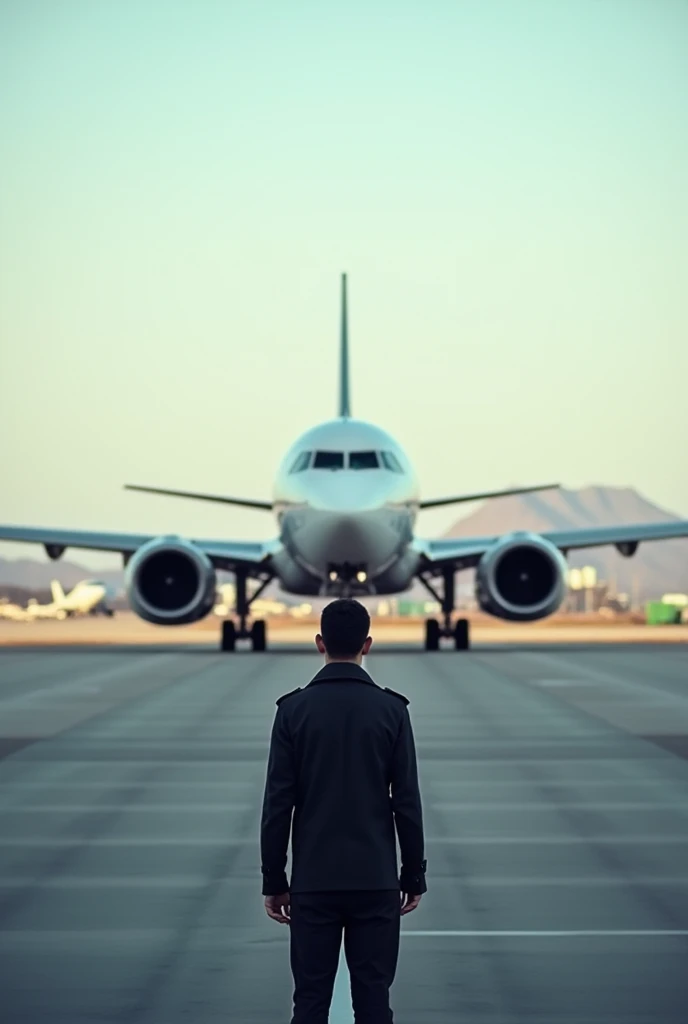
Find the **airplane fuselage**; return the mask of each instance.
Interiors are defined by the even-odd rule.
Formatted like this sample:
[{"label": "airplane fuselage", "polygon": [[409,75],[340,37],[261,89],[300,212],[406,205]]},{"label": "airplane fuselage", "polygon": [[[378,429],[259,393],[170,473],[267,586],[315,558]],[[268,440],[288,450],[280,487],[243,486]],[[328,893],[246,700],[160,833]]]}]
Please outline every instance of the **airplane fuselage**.
[{"label": "airplane fuselage", "polygon": [[275,483],[273,496],[281,547],[273,554],[273,563],[284,589],[296,593],[340,594],[391,593],[408,588],[418,565],[418,557],[410,547],[419,503],[418,480],[409,459],[397,441],[379,427],[364,421],[343,417],[319,425],[306,432],[290,447],[280,466]]}]

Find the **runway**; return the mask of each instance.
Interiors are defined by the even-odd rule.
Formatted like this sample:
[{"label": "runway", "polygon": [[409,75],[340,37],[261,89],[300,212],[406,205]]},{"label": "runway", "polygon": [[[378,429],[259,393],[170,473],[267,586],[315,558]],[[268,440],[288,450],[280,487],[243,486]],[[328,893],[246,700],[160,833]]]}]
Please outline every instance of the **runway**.
[{"label": "runway", "polygon": [[[392,1000],[398,1024],[685,1024],[688,995],[688,645],[606,644],[602,646],[478,647],[469,654],[375,647],[365,665],[378,682],[408,695],[419,757],[427,842],[428,890],[418,910],[403,919],[401,954]],[[276,696],[310,680],[321,661],[305,647],[292,646],[262,654],[221,655],[205,646],[62,647],[0,648],[0,1018],[8,1024],[122,1024],[288,1024],[291,1004],[287,930],[266,918],[260,893],[258,831],[268,743]],[[352,1021],[345,976],[339,973],[331,1024]]]}]

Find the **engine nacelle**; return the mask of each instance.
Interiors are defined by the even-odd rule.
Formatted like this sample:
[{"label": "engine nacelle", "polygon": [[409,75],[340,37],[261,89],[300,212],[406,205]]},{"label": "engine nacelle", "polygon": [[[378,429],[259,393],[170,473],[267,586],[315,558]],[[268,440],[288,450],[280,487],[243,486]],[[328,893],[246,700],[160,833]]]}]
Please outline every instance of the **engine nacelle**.
[{"label": "engine nacelle", "polygon": [[190,542],[178,537],[171,536],[153,539],[138,549],[127,564],[125,586],[131,607],[143,620],[162,625],[179,625],[194,622],[206,616],[214,606],[216,598],[216,572],[208,557]]},{"label": "engine nacelle", "polygon": [[476,596],[481,608],[499,618],[515,621],[530,621],[546,617],[558,609],[566,596],[566,562],[558,549],[548,541],[534,533],[518,532],[500,538],[484,555],[476,569]]}]

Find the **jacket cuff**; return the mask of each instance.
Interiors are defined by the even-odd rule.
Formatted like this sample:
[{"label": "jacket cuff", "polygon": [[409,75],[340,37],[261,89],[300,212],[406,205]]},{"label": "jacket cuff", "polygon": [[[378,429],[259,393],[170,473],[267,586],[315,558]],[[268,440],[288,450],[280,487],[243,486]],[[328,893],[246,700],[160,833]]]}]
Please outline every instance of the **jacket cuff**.
[{"label": "jacket cuff", "polygon": [[402,866],[400,877],[400,890],[411,895],[420,895],[428,891],[425,876],[427,861],[423,859],[420,869],[416,868],[412,870],[405,866]]},{"label": "jacket cuff", "polygon": [[267,872],[263,871],[263,878],[262,895],[280,895],[289,891],[289,885],[285,871],[275,872]]}]

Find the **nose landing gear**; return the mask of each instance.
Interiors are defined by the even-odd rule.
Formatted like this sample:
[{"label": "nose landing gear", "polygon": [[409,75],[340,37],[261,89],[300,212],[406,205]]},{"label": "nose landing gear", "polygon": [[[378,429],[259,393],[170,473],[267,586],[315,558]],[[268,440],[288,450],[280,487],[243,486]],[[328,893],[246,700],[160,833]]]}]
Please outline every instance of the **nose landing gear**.
[{"label": "nose landing gear", "polygon": [[372,593],[373,591],[368,580],[368,569],[366,563],[353,564],[346,562],[340,564],[328,563],[328,579],[321,589],[321,595],[327,596],[334,595],[341,597],[350,597],[358,593]]},{"label": "nose landing gear", "polygon": [[468,619],[460,618],[452,625],[452,615],[455,604],[455,573],[452,567],[443,573],[443,594],[440,596],[429,581],[423,575],[418,576],[421,582],[442,608],[442,624],[436,619],[430,619],[426,620],[425,643],[425,649],[430,652],[439,650],[441,637],[452,638],[457,651],[470,650],[470,631]]},{"label": "nose landing gear", "polygon": [[222,624],[220,650],[224,652],[233,652],[236,648],[236,641],[240,639],[250,639],[254,652],[264,652],[267,648],[267,635],[266,624],[264,620],[254,620],[249,630],[247,623],[250,607],[271,581],[271,576],[264,580],[254,594],[248,600],[246,584],[247,580],[245,573],[236,572],[236,610],[239,621],[225,620]]}]

